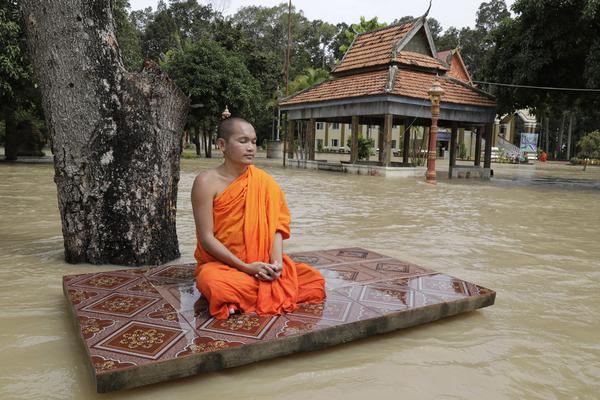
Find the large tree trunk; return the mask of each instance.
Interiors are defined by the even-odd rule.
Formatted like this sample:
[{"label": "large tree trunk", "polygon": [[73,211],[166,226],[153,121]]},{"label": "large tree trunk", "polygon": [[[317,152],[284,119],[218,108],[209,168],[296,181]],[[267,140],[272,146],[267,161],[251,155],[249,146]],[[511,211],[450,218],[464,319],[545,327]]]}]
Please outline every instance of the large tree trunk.
[{"label": "large tree trunk", "polygon": [[185,121],[189,103],[187,97],[151,62],[146,63],[141,73],[132,74],[125,71],[115,36],[110,0],[21,0],[32,62],[41,87],[45,114],[51,137],[59,205],[62,221],[66,261],[72,263],[84,262],[135,265],[163,263],[179,256],[175,223],[177,187],[179,179],[180,137]]}]

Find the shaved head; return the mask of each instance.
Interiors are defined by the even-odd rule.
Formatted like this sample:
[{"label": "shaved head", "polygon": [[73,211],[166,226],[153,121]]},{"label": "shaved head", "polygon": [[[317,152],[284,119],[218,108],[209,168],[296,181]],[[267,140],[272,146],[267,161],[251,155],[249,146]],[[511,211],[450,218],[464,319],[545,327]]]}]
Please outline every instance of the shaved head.
[{"label": "shaved head", "polygon": [[237,127],[246,124],[252,126],[249,122],[242,118],[236,117],[231,117],[221,121],[218,127],[217,134],[217,139],[222,138],[226,141],[228,141],[232,134],[235,133]]}]

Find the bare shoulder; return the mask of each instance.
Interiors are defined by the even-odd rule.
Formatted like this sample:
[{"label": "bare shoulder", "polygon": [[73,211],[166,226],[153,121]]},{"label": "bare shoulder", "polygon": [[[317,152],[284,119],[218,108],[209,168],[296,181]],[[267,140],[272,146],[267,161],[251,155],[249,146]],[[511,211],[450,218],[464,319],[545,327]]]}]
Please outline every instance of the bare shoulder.
[{"label": "bare shoulder", "polygon": [[217,192],[219,179],[217,173],[215,169],[211,169],[202,172],[197,175],[194,181],[192,188],[192,196],[202,195],[201,194],[210,196],[214,197]]}]

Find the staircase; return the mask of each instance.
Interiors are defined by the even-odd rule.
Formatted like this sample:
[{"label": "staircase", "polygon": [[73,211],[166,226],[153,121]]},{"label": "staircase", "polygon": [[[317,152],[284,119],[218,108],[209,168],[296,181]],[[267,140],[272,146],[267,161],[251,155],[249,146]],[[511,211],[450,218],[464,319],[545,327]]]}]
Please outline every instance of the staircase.
[{"label": "staircase", "polygon": [[507,141],[503,138],[502,137],[498,137],[497,148],[498,146],[499,150],[503,150],[505,155],[509,158],[515,159],[520,157],[520,148]]}]

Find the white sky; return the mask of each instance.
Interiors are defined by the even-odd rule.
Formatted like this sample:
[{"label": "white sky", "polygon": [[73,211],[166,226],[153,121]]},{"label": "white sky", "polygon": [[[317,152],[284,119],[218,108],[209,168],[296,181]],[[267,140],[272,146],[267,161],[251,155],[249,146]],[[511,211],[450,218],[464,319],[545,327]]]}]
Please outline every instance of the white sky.
[{"label": "white sky", "polygon": [[[423,14],[428,6],[429,0],[304,0],[292,0],[292,4],[298,9],[302,10],[309,20],[320,19],[334,24],[339,22],[354,23],[359,21],[360,16],[364,16],[368,19],[377,16],[381,22],[391,23],[394,19],[407,15],[418,16]],[[460,28],[467,26],[474,27],[477,11],[483,0],[435,0],[429,15],[441,23],[444,30],[451,26]],[[279,4],[286,0],[198,0],[202,4],[211,3],[217,9],[228,15],[233,14],[241,7],[249,5],[272,6]],[[130,0],[132,10],[142,9],[150,6],[155,10],[159,0]],[[516,0],[504,0],[509,8]],[[168,0],[164,1],[168,4]]]}]

